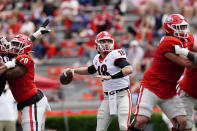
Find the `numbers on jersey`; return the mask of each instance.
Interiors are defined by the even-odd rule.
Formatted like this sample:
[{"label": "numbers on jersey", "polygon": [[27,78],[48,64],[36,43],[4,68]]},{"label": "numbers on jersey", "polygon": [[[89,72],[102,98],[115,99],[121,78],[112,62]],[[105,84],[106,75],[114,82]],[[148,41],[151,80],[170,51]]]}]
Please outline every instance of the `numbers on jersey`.
[{"label": "numbers on jersey", "polygon": [[9,61],[9,57],[5,56],[1,57],[3,56],[0,56],[0,60],[1,60],[5,63]]},{"label": "numbers on jersey", "polygon": [[22,57],[20,60],[20,62],[24,62],[22,63],[26,64],[28,63],[28,58],[26,58]]},{"label": "numbers on jersey", "polygon": [[101,75],[106,75],[106,76],[110,75],[107,71],[107,66],[104,64],[100,66],[98,66],[98,74]]},{"label": "numbers on jersey", "polygon": [[124,50],[120,50],[118,51],[122,57],[122,55],[125,55],[125,51]]}]

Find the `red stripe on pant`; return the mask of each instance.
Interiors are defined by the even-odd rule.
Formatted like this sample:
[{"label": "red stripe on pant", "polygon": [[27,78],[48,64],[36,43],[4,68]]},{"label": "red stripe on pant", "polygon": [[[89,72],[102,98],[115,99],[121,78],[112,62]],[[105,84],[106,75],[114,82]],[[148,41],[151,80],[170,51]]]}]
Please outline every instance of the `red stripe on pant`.
[{"label": "red stripe on pant", "polygon": [[29,111],[30,121],[30,125],[31,131],[34,131],[33,126],[33,122],[32,109],[32,105],[29,106]]},{"label": "red stripe on pant", "polygon": [[142,96],[144,88],[141,86],[141,88],[139,96],[139,100],[136,108],[136,112],[135,115],[138,115],[139,111],[139,108]]},{"label": "red stripe on pant", "polygon": [[127,128],[128,128],[130,120],[131,110],[131,94],[129,89],[127,90],[126,90],[128,94],[129,98],[129,113],[127,123]]}]

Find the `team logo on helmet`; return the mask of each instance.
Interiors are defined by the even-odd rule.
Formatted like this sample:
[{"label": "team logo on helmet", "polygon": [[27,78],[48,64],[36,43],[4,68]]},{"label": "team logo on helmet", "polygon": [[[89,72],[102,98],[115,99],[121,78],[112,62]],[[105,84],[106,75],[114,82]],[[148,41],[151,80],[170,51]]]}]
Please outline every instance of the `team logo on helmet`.
[{"label": "team logo on helmet", "polygon": [[174,18],[170,17],[166,19],[168,20],[167,21],[168,23],[173,21],[173,19]]}]

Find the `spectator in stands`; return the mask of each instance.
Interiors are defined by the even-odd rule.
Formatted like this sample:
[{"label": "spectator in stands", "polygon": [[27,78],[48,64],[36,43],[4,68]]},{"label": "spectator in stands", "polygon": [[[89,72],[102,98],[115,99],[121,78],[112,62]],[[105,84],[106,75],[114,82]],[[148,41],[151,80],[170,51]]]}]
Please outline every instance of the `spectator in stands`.
[{"label": "spectator in stands", "polygon": [[44,42],[42,38],[37,39],[34,43],[33,48],[33,50],[35,63],[39,65],[42,64],[43,64],[44,60],[45,52],[46,54],[46,49],[44,45]]},{"label": "spectator in stands", "polygon": [[144,51],[142,47],[140,47],[139,42],[136,40],[132,40],[130,43],[128,53],[128,58],[130,62],[133,66],[135,68],[139,61],[140,62],[141,61],[144,55]]},{"label": "spectator in stands", "polygon": [[93,5],[93,0],[78,0],[80,4],[80,5],[87,6],[87,7]]},{"label": "spectator in stands", "polygon": [[58,10],[58,15],[55,17],[54,22],[58,24],[62,22],[64,22],[67,29],[70,29],[71,24],[70,19],[76,15],[78,14],[79,2],[76,0],[65,0],[67,1],[63,1],[60,6]]},{"label": "spectator in stands", "polygon": [[109,4],[111,0],[93,0],[93,6],[102,5],[109,5]]},{"label": "spectator in stands", "polygon": [[5,36],[6,36],[6,35],[8,31],[8,26],[9,26],[6,20],[4,20],[0,18],[0,34],[1,34]]},{"label": "spectator in stands", "polygon": [[8,32],[11,36],[12,35],[18,34],[21,28],[21,23],[17,22],[17,18],[15,17],[14,17],[8,20],[9,25],[8,28]]},{"label": "spectator in stands", "polygon": [[130,45],[128,51],[128,58],[133,67],[134,70],[132,74],[134,75],[138,74],[137,73],[136,69],[138,64],[139,64],[139,61],[140,63],[144,55],[144,51],[143,48],[141,48],[138,41],[136,40],[132,40],[130,43]]},{"label": "spectator in stands", "polygon": [[1,104],[0,109],[0,131],[16,131],[16,121],[18,117],[18,115],[17,106],[12,94],[9,88],[8,89],[8,85],[6,85],[6,86],[3,93],[0,97],[0,106]]},{"label": "spectator in stands", "polygon": [[73,32],[76,32],[76,35],[77,37],[74,38],[77,38],[78,37],[79,33],[84,29],[86,28],[89,22],[90,18],[89,14],[88,14],[84,11],[84,7],[81,6],[78,10],[79,10],[79,13],[70,19],[71,23],[71,29],[69,29]]},{"label": "spectator in stands", "polygon": [[123,26],[125,21],[124,16],[120,15],[121,14],[117,11],[119,10],[114,10],[111,22],[111,26],[110,31],[112,34],[119,32],[123,32]]},{"label": "spectator in stands", "polygon": [[153,30],[153,37],[158,38],[159,41],[164,34],[164,32],[162,28],[163,28],[162,24],[163,26],[163,19],[164,13],[163,15],[162,8],[160,7],[156,7],[155,16],[154,14],[155,24]]},{"label": "spectator in stands", "polygon": [[144,55],[142,60],[138,63],[137,67],[137,71],[138,73],[142,73],[142,76],[144,72],[148,69],[151,64],[156,50],[155,47],[154,47],[152,42],[146,42],[148,43],[144,45],[146,45]]},{"label": "spectator in stands", "polygon": [[144,41],[148,41],[146,40],[151,41],[152,41],[152,31],[153,27],[151,23],[151,19],[144,14],[141,14],[139,19],[135,22],[136,32],[137,32],[136,39],[140,41],[142,44],[143,42]]},{"label": "spectator in stands", "polygon": [[97,32],[97,33],[102,31],[109,30],[111,25],[111,17],[112,19],[110,12],[108,11],[106,6],[103,6],[101,12],[102,13],[97,14],[96,18]]},{"label": "spectator in stands", "polygon": [[41,16],[43,9],[43,4],[42,0],[38,0],[34,3],[33,4],[31,12],[32,18],[32,19],[35,24],[36,25],[40,25],[38,24],[42,21],[40,20],[42,16]]},{"label": "spectator in stands", "polygon": [[125,50],[126,54],[128,54],[128,52],[131,40],[135,39],[135,36],[133,35],[128,31],[127,32],[120,36],[120,41],[119,39],[120,47]]},{"label": "spectator in stands", "polygon": [[53,0],[46,0],[46,3],[44,4],[43,11],[50,20],[54,19],[53,18],[54,12],[55,11],[57,7],[56,8],[55,4]]},{"label": "spectator in stands", "polygon": [[35,26],[33,22],[30,20],[29,16],[26,15],[25,18],[24,24],[23,22],[20,30],[20,32],[28,35],[33,34],[35,30]]},{"label": "spectator in stands", "polygon": [[90,35],[89,37],[88,35],[88,39],[87,42],[84,43],[80,45],[78,52],[79,59],[78,62],[77,62],[73,65],[77,66],[78,65],[82,65],[84,62],[86,57],[88,59],[87,63],[85,64],[90,65],[93,63],[91,62],[96,54],[95,49],[95,44],[96,46],[95,42],[95,38],[94,35]]}]

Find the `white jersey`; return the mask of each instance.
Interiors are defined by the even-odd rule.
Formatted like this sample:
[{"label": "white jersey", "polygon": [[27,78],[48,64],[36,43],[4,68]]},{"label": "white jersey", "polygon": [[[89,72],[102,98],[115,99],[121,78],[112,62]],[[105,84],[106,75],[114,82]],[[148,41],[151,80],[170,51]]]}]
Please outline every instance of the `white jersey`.
[{"label": "white jersey", "polygon": [[[102,60],[99,59],[100,54],[98,54],[94,57],[93,62],[93,64],[99,75],[113,75],[117,73],[122,69],[114,65],[115,61],[119,59],[126,59],[126,53],[121,49],[117,49],[112,51]],[[126,77],[118,78],[119,79],[104,80],[102,83],[104,92],[107,92],[117,90],[128,87],[129,85],[129,76],[124,76]]]}]

